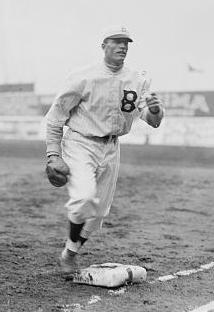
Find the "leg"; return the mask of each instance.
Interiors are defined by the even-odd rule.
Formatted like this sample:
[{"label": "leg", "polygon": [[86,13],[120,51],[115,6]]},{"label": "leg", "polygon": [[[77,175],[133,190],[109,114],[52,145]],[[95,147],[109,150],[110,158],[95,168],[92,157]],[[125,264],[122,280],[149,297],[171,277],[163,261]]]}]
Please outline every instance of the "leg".
[{"label": "leg", "polygon": [[73,272],[78,270],[78,264],[76,260],[77,252],[79,248],[83,245],[86,240],[86,239],[80,237],[80,233],[84,224],[85,223],[80,224],[76,224],[70,221],[69,222],[69,231],[68,237],[65,248],[62,252],[60,259],[60,263],[62,271],[65,273],[73,273]]},{"label": "leg", "polygon": [[81,233],[81,237],[88,238],[93,231],[101,229],[104,217],[106,217],[109,213],[113,199],[114,194],[117,180],[118,176],[120,159],[120,152],[119,141],[115,144],[111,145],[108,153],[107,153],[105,161],[101,167],[97,171],[97,195],[99,202],[99,209],[98,216],[94,218],[88,219],[83,226]]},{"label": "leg", "polygon": [[96,163],[89,150],[74,140],[69,140],[69,147],[67,143],[64,149],[63,158],[69,166],[71,174],[70,180],[67,185],[70,199],[65,205],[68,209],[69,229],[68,237],[65,248],[62,253],[61,258],[61,264],[65,272],[73,271],[73,267],[77,267],[73,263],[80,248],[88,238],[84,237],[80,237],[80,233],[86,220],[97,215],[97,209],[99,202],[98,198],[96,196],[97,191],[96,178]]}]

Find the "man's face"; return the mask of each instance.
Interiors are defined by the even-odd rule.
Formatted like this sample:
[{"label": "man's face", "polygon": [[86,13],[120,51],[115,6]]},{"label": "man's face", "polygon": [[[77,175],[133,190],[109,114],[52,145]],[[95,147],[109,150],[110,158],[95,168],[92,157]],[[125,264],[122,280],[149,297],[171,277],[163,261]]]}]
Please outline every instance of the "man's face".
[{"label": "man's face", "polygon": [[128,40],[124,38],[117,38],[113,39],[107,39],[104,43],[103,41],[102,47],[104,51],[105,55],[105,59],[107,63],[112,64],[118,65],[122,64],[126,56],[128,49]]}]

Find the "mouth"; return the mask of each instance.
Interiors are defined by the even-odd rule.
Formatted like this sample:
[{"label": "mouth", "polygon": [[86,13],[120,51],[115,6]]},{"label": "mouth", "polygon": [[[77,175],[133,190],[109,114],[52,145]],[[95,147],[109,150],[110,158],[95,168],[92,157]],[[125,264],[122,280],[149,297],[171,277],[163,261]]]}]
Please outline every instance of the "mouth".
[{"label": "mouth", "polygon": [[126,52],[125,52],[120,51],[116,53],[119,55],[125,57],[126,56]]}]

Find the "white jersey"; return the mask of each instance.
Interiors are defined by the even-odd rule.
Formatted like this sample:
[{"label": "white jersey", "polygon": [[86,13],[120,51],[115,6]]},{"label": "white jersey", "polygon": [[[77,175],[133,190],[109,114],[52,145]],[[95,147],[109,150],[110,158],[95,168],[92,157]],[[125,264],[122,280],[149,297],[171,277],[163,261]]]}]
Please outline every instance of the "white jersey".
[{"label": "white jersey", "polygon": [[[149,91],[149,84],[144,74],[130,69],[124,66],[119,71],[113,72],[104,62],[79,71],[70,75],[67,80],[65,85],[61,91],[57,96],[47,115],[47,154],[60,153],[60,144],[62,136],[62,130],[64,125],[81,134],[87,137],[113,135],[120,136],[126,134],[130,131],[133,120],[140,111],[140,107],[144,106],[143,101],[144,94]],[[144,109],[140,117],[154,127],[159,126],[163,113],[148,118],[149,111]]]}]

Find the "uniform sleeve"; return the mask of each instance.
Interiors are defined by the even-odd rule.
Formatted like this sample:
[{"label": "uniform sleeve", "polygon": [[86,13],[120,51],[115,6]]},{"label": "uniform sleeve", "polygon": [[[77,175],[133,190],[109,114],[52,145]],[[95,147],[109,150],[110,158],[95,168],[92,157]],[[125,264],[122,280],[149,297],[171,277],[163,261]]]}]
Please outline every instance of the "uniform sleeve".
[{"label": "uniform sleeve", "polygon": [[64,86],[55,99],[51,107],[46,116],[46,148],[47,156],[53,155],[57,155],[61,156],[61,142],[63,134],[63,128],[67,121],[70,117],[71,111],[74,107],[78,105],[81,100],[82,92],[82,82],[77,80],[73,75],[67,78]]},{"label": "uniform sleeve", "polygon": [[159,126],[164,115],[164,110],[162,106],[160,106],[160,110],[158,114],[151,113],[146,103],[146,97],[150,95],[151,91],[150,90],[151,82],[151,78],[148,77],[144,79],[144,80],[139,102],[138,109],[140,114],[140,118],[151,126],[155,128],[159,127]]}]

